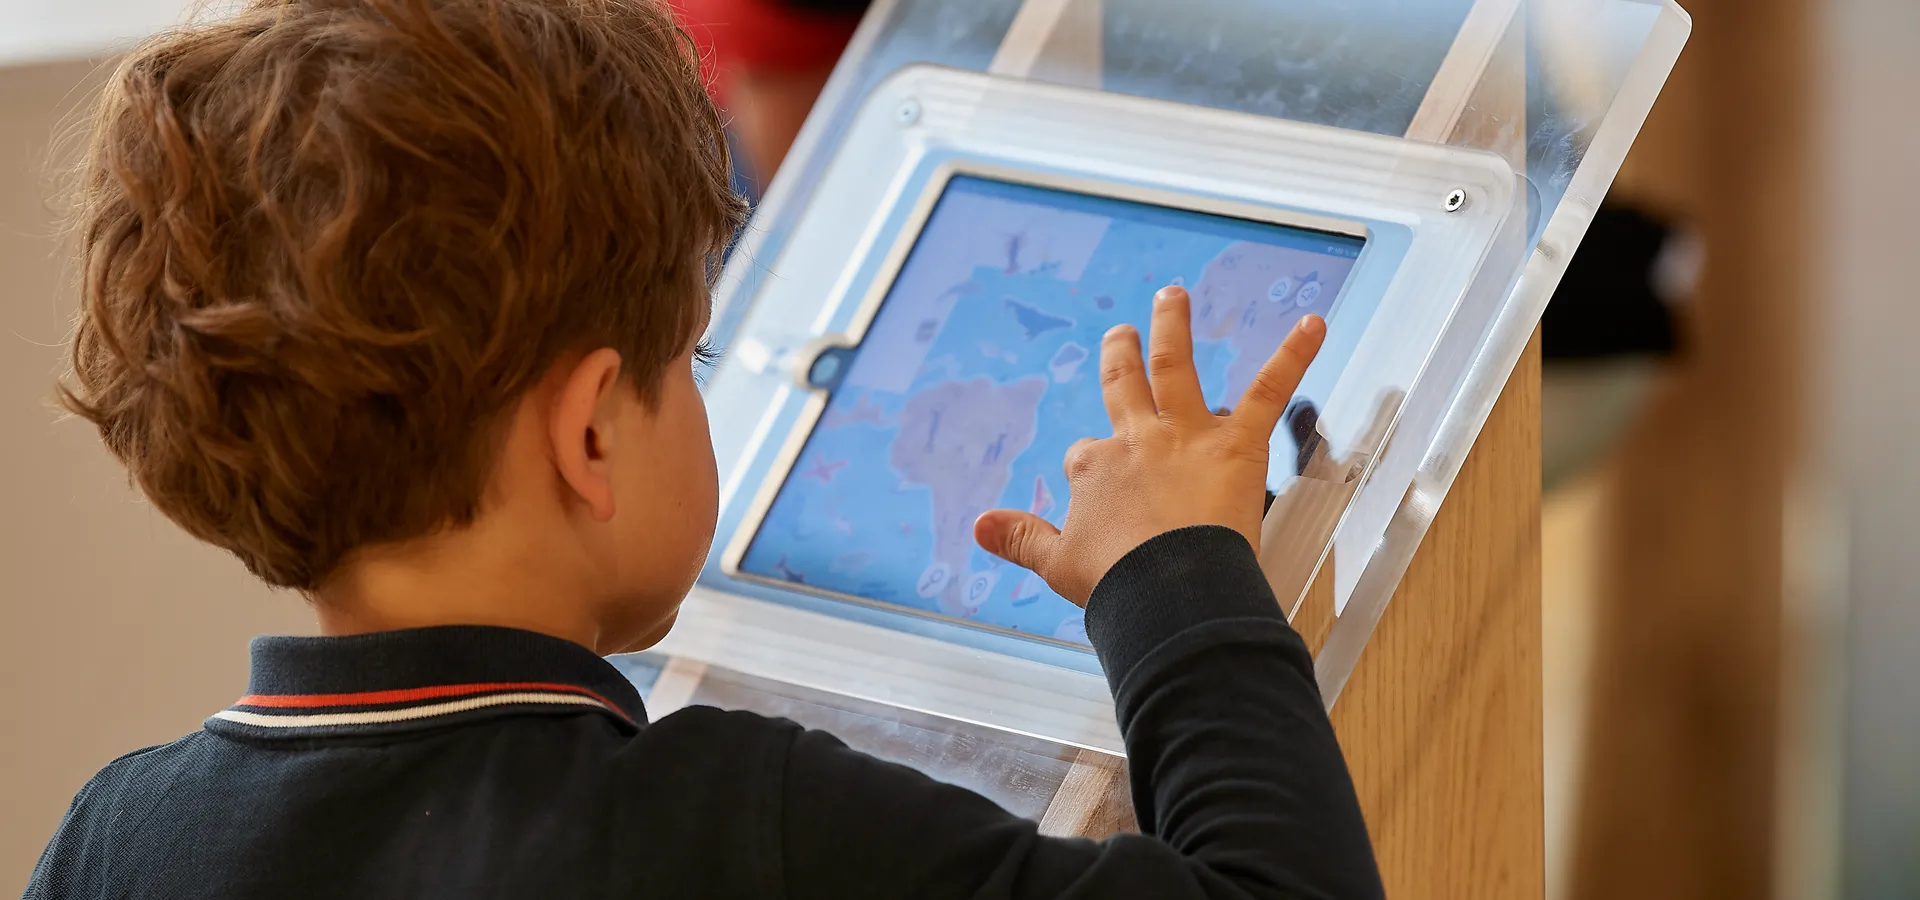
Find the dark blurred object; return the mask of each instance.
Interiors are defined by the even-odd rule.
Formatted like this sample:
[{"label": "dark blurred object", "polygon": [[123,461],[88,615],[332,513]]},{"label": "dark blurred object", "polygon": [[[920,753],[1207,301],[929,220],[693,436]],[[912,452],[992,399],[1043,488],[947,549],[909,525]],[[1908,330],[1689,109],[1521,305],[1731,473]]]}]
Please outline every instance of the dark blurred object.
[{"label": "dark blurred object", "polygon": [[1317,409],[1311,401],[1302,399],[1291,404],[1283,415],[1284,426],[1292,438],[1297,449],[1295,464],[1295,474],[1304,474],[1315,452],[1323,441],[1317,429],[1318,421]]},{"label": "dark blurred object", "polygon": [[[1283,415],[1283,426],[1291,436],[1297,449],[1294,470],[1296,475],[1304,475],[1314,452],[1323,442],[1317,430],[1318,417],[1316,408],[1310,400],[1300,399],[1290,405]],[[1265,495],[1263,514],[1270,510],[1277,497],[1270,489]],[[1227,414],[1222,409],[1219,414]]]},{"label": "dark blurred object", "polygon": [[1631,205],[1602,205],[1542,319],[1542,487],[1549,492],[1587,471],[1611,455],[1628,429],[1643,416],[1665,359],[1681,350],[1678,312],[1695,290],[1702,264],[1698,241],[1686,231]]},{"label": "dark blurred object", "polygon": [[1673,307],[1691,292],[1698,266],[1690,239],[1664,221],[1631,206],[1607,204],[1598,212],[1542,318],[1543,359],[1547,362],[1627,356],[1667,356],[1679,350],[1679,337]]}]

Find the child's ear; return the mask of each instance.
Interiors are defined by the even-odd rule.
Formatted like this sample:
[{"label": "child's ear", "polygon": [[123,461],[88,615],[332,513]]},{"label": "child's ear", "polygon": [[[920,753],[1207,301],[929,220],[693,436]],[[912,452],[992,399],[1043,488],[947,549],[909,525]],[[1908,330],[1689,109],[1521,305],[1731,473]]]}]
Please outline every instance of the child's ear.
[{"label": "child's ear", "polygon": [[551,449],[557,471],[571,491],[585,504],[595,521],[607,522],[615,512],[610,455],[615,451],[613,419],[619,408],[615,394],[621,387],[621,356],[611,348],[603,348],[586,355],[566,373],[553,399],[549,422]]}]

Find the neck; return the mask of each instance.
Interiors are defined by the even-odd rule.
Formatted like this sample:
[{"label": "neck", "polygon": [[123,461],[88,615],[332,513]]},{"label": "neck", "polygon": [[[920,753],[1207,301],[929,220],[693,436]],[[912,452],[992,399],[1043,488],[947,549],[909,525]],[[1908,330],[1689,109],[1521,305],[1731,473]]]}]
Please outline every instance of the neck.
[{"label": "neck", "polygon": [[557,569],[556,554],[543,553],[534,541],[513,540],[478,521],[473,526],[401,543],[360,549],[312,595],[321,634],[333,636],[448,625],[484,625],[515,628],[562,638],[601,653],[602,631],[582,588]]}]

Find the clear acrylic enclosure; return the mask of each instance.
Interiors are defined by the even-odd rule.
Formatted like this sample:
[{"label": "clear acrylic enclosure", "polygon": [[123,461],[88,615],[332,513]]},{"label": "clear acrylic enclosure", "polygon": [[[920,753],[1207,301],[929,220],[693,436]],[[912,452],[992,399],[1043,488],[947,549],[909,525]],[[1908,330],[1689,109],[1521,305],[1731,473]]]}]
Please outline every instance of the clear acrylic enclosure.
[{"label": "clear acrylic enclosure", "polygon": [[[1121,753],[1105,682],[1066,602],[971,547],[965,525],[990,506],[1026,507],[1059,522],[1068,498],[1059,474],[1062,439],[1105,432],[1087,407],[1088,335],[1143,314],[1159,285],[1183,282],[1195,297],[1196,351],[1210,399],[1227,406],[1284,326],[1305,311],[1326,316],[1330,336],[1274,442],[1260,561],[1298,626],[1326,635],[1315,664],[1328,704],[1338,696],[1685,40],[1689,20],[1675,4],[1637,0],[877,0],[723,274],[711,336],[730,351],[706,389],[722,476],[722,512],[714,553],[663,652],[760,678],[1080,747]],[[1316,577],[1332,587],[1330,601],[1305,602]]]}]

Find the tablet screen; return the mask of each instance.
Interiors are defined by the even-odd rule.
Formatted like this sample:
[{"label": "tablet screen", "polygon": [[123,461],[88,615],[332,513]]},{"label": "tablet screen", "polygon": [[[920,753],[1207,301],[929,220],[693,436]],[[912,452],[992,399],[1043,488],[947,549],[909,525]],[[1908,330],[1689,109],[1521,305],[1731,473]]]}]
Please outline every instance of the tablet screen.
[{"label": "tablet screen", "polygon": [[1086,643],[1082,612],[1035,577],[980,550],[971,536],[974,519],[990,507],[1022,508],[1060,525],[1069,499],[1061,464],[1068,447],[1082,437],[1111,435],[1097,374],[1100,337],[1115,324],[1132,323],[1146,334],[1154,292],[1168,284],[1185,285],[1192,294],[1196,362],[1209,405],[1228,410],[1301,314],[1335,315],[1338,298],[1365,242],[1364,238],[958,174],[948,181],[840,381],[762,516],[745,525],[754,532],[736,565],[739,576],[1070,644]]}]

